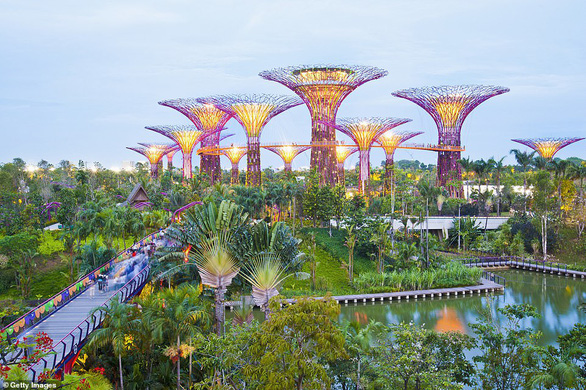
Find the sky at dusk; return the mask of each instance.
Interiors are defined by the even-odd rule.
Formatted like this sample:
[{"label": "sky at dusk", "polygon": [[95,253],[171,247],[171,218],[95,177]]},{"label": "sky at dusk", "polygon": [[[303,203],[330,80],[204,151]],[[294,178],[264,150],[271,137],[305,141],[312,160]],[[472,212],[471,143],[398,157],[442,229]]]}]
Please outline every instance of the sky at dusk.
[{"label": "sky at dusk", "polygon": [[[495,0],[487,1],[414,0],[404,1],[192,1],[102,1],[56,0],[50,1],[0,0],[0,164],[19,157],[34,165],[42,158],[56,165],[61,160],[99,162],[106,167],[119,167],[124,160],[143,161],[142,157],[126,148],[139,142],[168,141],[163,136],[144,129],[147,125],[189,124],[187,118],[172,109],[156,104],[160,100],[231,93],[265,93],[294,95],[287,87],[258,77],[260,71],[283,66],[305,64],[354,64],[380,67],[390,72],[386,77],[362,85],[343,102],[337,117],[406,117],[414,120],[400,127],[405,130],[426,132],[412,142],[437,143],[437,130],[430,116],[414,103],[391,96],[392,91],[405,88],[449,84],[485,84],[509,87],[512,92],[492,98],[479,106],[465,121],[462,134],[463,155],[473,159],[508,156],[506,162],[513,162],[509,149],[526,147],[510,142],[511,138],[558,136],[586,137],[586,1]],[[305,105],[290,109],[268,123],[260,142],[310,142],[310,117]],[[436,153],[401,149],[394,159],[417,159],[426,163],[436,163]],[[563,149],[557,156],[586,158],[586,140]],[[228,122],[229,132],[236,135],[223,143],[245,143],[244,131],[234,119]],[[262,151],[262,166],[281,167],[280,158],[268,151]],[[372,152],[371,163],[378,166],[385,156],[380,148]],[[309,166],[308,151],[294,161],[294,167]],[[347,166],[357,164],[356,154],[347,161]],[[223,168],[229,167],[228,161],[222,157]]]}]

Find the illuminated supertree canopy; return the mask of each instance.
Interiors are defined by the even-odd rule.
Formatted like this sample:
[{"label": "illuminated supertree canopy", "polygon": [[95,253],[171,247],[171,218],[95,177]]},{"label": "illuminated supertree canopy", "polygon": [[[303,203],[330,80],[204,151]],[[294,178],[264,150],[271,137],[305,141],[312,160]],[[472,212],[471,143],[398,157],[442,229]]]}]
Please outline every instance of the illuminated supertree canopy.
[{"label": "illuminated supertree canopy", "polygon": [[335,154],[337,163],[338,177],[339,183],[343,186],[345,182],[345,177],[344,164],[347,158],[354,153],[358,151],[357,147],[341,144],[337,144],[335,148]]},{"label": "illuminated supertree canopy", "polygon": [[512,139],[512,141],[525,145],[529,147],[538,152],[540,156],[548,160],[552,159],[557,152],[563,148],[569,145],[584,139],[585,138],[537,138],[533,139]]},{"label": "illuminated supertree canopy", "polygon": [[335,150],[333,146],[336,139],[335,129],[327,124],[335,122],[338,109],[345,98],[359,86],[369,81],[386,76],[388,72],[379,68],[362,66],[332,65],[300,65],[263,71],[259,75],[265,79],[278,82],[291,89],[301,97],[309,109],[312,121],[312,147],[310,169],[316,169],[320,174],[320,183],[334,185],[338,182]]},{"label": "illuminated supertree canopy", "polygon": [[220,152],[230,160],[231,164],[231,184],[239,184],[239,163],[242,158],[247,154],[247,147],[241,146],[232,145],[228,148],[223,148]]},{"label": "illuminated supertree canopy", "polygon": [[[210,102],[202,101],[192,98],[178,98],[180,99],[167,100],[159,102],[160,105],[166,106],[174,109],[185,115],[198,129],[207,133],[211,133],[211,135],[202,139],[201,144],[202,147],[211,147],[218,146],[220,141],[220,132],[231,117],[231,115],[217,108]],[[221,179],[221,174],[220,157],[216,155],[207,155],[203,154],[201,157],[200,170],[204,174],[208,175],[212,184]]]},{"label": "illuminated supertree canopy", "polygon": [[[442,86],[414,88],[397,91],[392,93],[395,96],[409,100],[417,104],[430,114],[437,125],[439,137],[438,145],[461,146],[460,136],[462,125],[469,113],[480,104],[492,97],[508,92],[508,88],[496,86],[470,85],[458,85],[456,86]],[[439,185],[445,186],[450,179],[461,181],[461,168],[458,162],[461,153],[452,151],[440,151],[438,155],[437,173]],[[451,196],[462,196],[461,188],[450,187]]]},{"label": "illuminated supertree canopy", "polygon": [[235,118],[242,126],[247,136],[247,169],[246,184],[250,186],[257,186],[261,184],[260,154],[260,136],[263,129],[272,118],[277,115],[292,107],[302,104],[301,100],[295,97],[261,94],[255,94],[251,95],[227,95],[210,97],[201,99],[202,102],[211,102],[218,108],[226,112]]},{"label": "illuminated supertree canopy", "polygon": [[130,147],[126,148],[141,154],[147,158],[150,164],[151,172],[151,178],[158,178],[158,171],[159,163],[164,155],[175,145],[164,144],[148,143],[139,143],[140,147]]},{"label": "illuminated supertree canopy", "polygon": [[300,154],[310,149],[310,146],[304,146],[292,144],[285,144],[283,145],[278,145],[264,146],[262,147],[278,155],[283,159],[284,163],[284,172],[292,172],[292,160]]},{"label": "illuminated supertree canopy", "polygon": [[192,154],[195,147],[201,140],[203,138],[210,134],[203,131],[194,126],[186,125],[165,125],[161,126],[148,126],[145,128],[159,133],[171,139],[178,144],[181,148],[183,156],[183,177],[189,180],[192,176]]},{"label": "illuminated supertree canopy", "polygon": [[392,130],[382,134],[377,138],[376,142],[381,145],[385,152],[385,171],[384,186],[383,186],[385,193],[392,189],[394,182],[394,154],[398,146],[399,146],[406,141],[418,135],[423,134],[423,132],[412,132]]},{"label": "illuminated supertree canopy", "polygon": [[338,120],[336,124],[329,124],[351,138],[356,144],[359,150],[359,159],[360,171],[359,175],[360,187],[360,192],[364,194],[368,194],[368,186],[370,174],[370,163],[369,159],[371,146],[377,138],[384,133],[398,126],[411,121],[411,119],[403,118],[378,118],[343,118]]}]

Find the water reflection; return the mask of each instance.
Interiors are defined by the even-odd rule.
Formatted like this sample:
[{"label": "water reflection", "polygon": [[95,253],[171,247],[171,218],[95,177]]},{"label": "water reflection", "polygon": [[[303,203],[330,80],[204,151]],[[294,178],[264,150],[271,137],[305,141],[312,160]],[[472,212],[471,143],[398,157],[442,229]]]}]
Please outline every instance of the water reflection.
[{"label": "water reflection", "polygon": [[586,316],[578,307],[580,303],[586,300],[586,282],[577,279],[548,275],[527,271],[510,270],[497,272],[508,280],[504,294],[496,295],[489,299],[478,295],[465,297],[437,299],[428,298],[409,301],[342,305],[340,320],[358,320],[362,323],[374,320],[387,324],[412,321],[417,324],[424,324],[428,328],[440,331],[456,331],[472,334],[468,324],[477,322],[481,312],[489,309],[494,316],[497,309],[509,304],[527,303],[535,306],[542,317],[538,319],[527,319],[522,322],[523,326],[530,326],[542,332],[543,336],[540,342],[542,345],[555,344],[558,335],[566,333],[578,322],[586,322]]}]

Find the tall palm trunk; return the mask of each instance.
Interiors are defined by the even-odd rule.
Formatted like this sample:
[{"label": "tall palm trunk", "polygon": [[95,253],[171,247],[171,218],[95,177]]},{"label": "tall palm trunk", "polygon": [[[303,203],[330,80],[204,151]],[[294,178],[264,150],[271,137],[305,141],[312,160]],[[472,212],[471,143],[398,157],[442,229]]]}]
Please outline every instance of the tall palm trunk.
[{"label": "tall palm trunk", "polygon": [[181,388],[180,377],[180,364],[181,360],[180,351],[180,337],[178,333],[177,338],[177,352],[179,356],[178,355],[177,366],[177,390],[180,390]]},{"label": "tall palm trunk", "polygon": [[121,356],[121,354],[120,353],[118,357],[119,363],[119,370],[120,380],[121,390],[125,390],[124,389],[123,372]]},{"label": "tall palm trunk", "polygon": [[215,306],[216,328],[216,334],[220,336],[223,334],[224,325],[225,319],[224,304],[224,300],[226,288],[221,286],[215,289]]}]

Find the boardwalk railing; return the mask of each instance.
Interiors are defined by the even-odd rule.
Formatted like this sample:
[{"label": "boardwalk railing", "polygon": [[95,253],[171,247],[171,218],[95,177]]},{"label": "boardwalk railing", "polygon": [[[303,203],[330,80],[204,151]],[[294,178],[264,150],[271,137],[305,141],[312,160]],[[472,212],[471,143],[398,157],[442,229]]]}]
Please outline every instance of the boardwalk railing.
[{"label": "boardwalk railing", "polygon": [[559,273],[563,273],[567,274],[568,272],[567,264],[563,264],[541,260],[538,260],[515,256],[480,256],[476,257],[459,259],[463,264],[470,266],[476,265],[477,266],[481,266],[484,264],[488,266],[510,266],[512,265],[530,269],[549,271],[556,271]]},{"label": "boardwalk railing", "polygon": [[495,274],[491,272],[484,270],[483,269],[482,278],[493,282],[503,286],[504,287],[506,287],[506,278],[503,277]]},{"label": "boardwalk railing", "polygon": [[[74,328],[74,329],[54,346],[52,350],[54,353],[42,359],[28,370],[29,376],[33,382],[37,380],[39,374],[47,370],[51,371],[61,368],[69,358],[75,356],[86,341],[88,336],[96,329],[102,325],[105,315],[103,310],[97,310]],[[143,287],[147,280],[150,270],[150,265],[148,264],[132,279],[113,295],[111,300],[101,306],[108,307],[112,299],[117,298],[120,302],[124,302],[137,293]]]},{"label": "boardwalk railing", "polygon": [[[132,250],[126,249],[117,254],[114,258],[103,264],[42,303],[17,319],[0,331],[0,340],[9,339],[13,339],[26,330],[42,321],[51,314],[65,305],[74,298],[82,293],[95,282],[98,275],[107,273],[114,264],[123,260],[129,257]],[[145,243],[156,239],[161,236],[161,232],[156,232],[146,236],[136,243]]]}]

